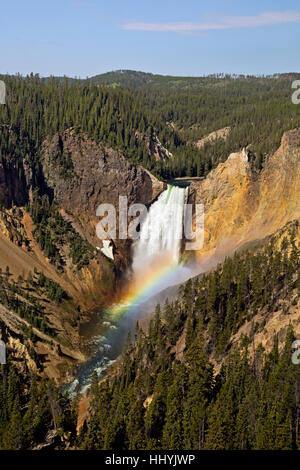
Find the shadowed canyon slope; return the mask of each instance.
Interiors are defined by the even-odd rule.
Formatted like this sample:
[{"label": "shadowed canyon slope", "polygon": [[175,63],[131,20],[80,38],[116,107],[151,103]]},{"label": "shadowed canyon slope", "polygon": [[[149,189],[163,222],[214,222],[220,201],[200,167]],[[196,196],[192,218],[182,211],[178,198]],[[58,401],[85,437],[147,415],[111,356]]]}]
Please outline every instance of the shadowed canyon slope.
[{"label": "shadowed canyon slope", "polygon": [[[95,248],[103,243],[96,237],[96,226],[99,220],[96,216],[96,208],[103,202],[113,204],[117,209],[119,195],[127,196],[129,204],[140,201],[149,206],[165,186],[141,166],[135,167],[119,152],[97,145],[83,134],[77,135],[71,128],[62,134],[57,134],[44,142],[40,152],[42,165],[38,169],[26,161],[2,161],[0,168],[0,199],[2,206],[0,213],[0,266],[3,274],[8,266],[9,271],[6,289],[20,289],[18,297],[30,311],[37,302],[52,331],[52,336],[39,330],[39,325],[34,326],[31,336],[36,335],[33,342],[25,331],[31,328],[27,318],[20,318],[9,306],[1,308],[0,315],[2,335],[10,349],[11,356],[25,359],[24,364],[36,371],[44,371],[48,376],[67,380],[67,367],[84,358],[79,350],[78,322],[83,312],[109,300],[114,292],[118,276],[126,269],[130,260],[130,244],[126,241],[114,242],[115,264],[111,263]],[[37,194],[41,195],[41,205],[44,197],[56,204],[55,212],[52,216],[52,227],[48,224],[37,232],[33,213],[36,209],[43,210],[43,205],[37,206]],[[48,297],[45,289],[40,291],[39,272],[43,274],[66,292],[68,299],[58,302]],[[60,263],[49,257],[38,240],[45,230],[53,243]],[[89,259],[81,267],[74,260],[81,245],[83,253],[89,247]],[[68,235],[63,239],[55,227],[63,223]],[[73,238],[72,244],[68,238],[69,230]],[[30,209],[24,207],[30,203]]]},{"label": "shadowed canyon slope", "polygon": [[[99,220],[96,216],[96,210],[99,204],[105,203],[113,205],[117,210],[118,217],[119,196],[128,196],[128,206],[136,202],[149,206],[154,199],[161,193],[165,185],[154,177],[149,171],[140,166],[134,166],[119,152],[95,143],[84,134],[78,134],[72,129],[68,129],[62,134],[56,134],[53,138],[45,140],[42,151],[42,159],[43,173],[48,186],[53,190],[55,200],[59,206],[81,220],[85,236],[96,246],[101,246],[101,241],[97,238],[95,228]],[[121,271],[128,267],[130,244],[125,240],[114,240],[115,247],[115,267]]]}]

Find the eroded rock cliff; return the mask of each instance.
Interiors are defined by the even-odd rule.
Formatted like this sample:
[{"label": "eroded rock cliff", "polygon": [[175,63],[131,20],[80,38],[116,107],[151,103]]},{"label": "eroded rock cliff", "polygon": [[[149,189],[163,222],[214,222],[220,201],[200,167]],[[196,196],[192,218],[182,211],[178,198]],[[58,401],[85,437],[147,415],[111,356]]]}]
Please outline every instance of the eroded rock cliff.
[{"label": "eroded rock cliff", "polygon": [[[118,217],[119,196],[127,196],[129,205],[136,203],[141,203],[149,206],[165,188],[165,184],[157,179],[148,171],[141,166],[133,166],[120,152],[98,145],[84,134],[77,134],[74,129],[68,129],[63,133],[45,141],[42,151],[42,164],[46,182],[54,193],[54,197],[60,207],[81,221],[85,235],[95,246],[101,245],[101,241],[97,238],[95,228],[99,220],[96,216],[96,208],[103,203],[112,204],[117,210]],[[124,272],[130,263],[130,242],[126,240],[114,240],[115,256],[115,267],[120,272]]]},{"label": "eroded rock cliff", "polygon": [[251,156],[246,149],[230,155],[226,162],[220,164],[202,181],[193,181],[190,187],[190,201],[204,204],[205,219],[204,248],[198,253],[199,259],[214,255],[217,261],[245,244],[263,238],[279,229],[291,220],[300,218],[300,128],[284,133],[279,149],[267,161],[262,171],[258,174],[251,164]]},{"label": "eroded rock cliff", "polygon": [[[129,163],[121,153],[97,144],[81,133],[76,133],[73,128],[44,141],[39,153],[41,167],[37,169],[32,162],[11,158],[3,159],[0,168],[0,267],[2,271],[3,289],[10,292],[11,297],[0,310],[1,333],[14,360],[39,373],[43,373],[59,381],[68,379],[71,367],[85,358],[80,351],[80,340],[78,330],[79,320],[86,311],[102,304],[113,297],[118,275],[126,269],[130,261],[130,241],[114,241],[115,261],[113,264],[95,248],[102,244],[96,235],[96,226],[99,221],[95,209],[103,202],[113,204],[117,209],[120,195],[127,196],[129,205],[135,202],[150,204],[164,188],[164,184],[140,166],[136,167]],[[31,212],[23,206],[29,203],[34,206],[34,194],[37,190],[41,194],[46,194],[56,205],[60,215],[80,238],[89,242],[94,252],[88,263],[79,268],[73,263],[69,247],[59,242],[57,247],[64,262],[63,269],[59,270],[53,259],[49,259],[38,240]],[[60,303],[49,297],[44,289],[40,290],[39,281],[40,272],[63,289],[68,297]],[[36,304],[45,318],[52,333],[41,331],[40,325],[30,325],[30,310]],[[16,294],[28,312],[27,318],[20,318],[14,307]]]}]

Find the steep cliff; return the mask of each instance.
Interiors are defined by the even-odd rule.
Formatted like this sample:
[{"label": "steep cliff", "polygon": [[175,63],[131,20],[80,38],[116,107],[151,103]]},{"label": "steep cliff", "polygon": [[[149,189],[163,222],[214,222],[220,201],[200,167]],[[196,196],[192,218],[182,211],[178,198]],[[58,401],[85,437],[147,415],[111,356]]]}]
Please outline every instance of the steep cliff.
[{"label": "steep cliff", "polygon": [[237,153],[231,154],[225,163],[221,163],[203,181],[193,181],[190,187],[190,201],[204,204],[205,224],[204,247],[198,254],[199,260],[209,256],[215,255],[217,261],[236,249],[246,244],[263,238],[279,229],[291,220],[300,218],[300,128],[284,133],[279,149],[269,158],[260,174],[253,167],[250,153],[245,149]]},{"label": "steep cliff", "polygon": [[[3,158],[0,167],[0,266],[1,270],[0,281],[3,298],[0,313],[1,334],[10,350],[10,357],[36,372],[45,374],[59,381],[68,379],[69,372],[73,365],[84,359],[80,346],[78,326],[86,311],[104,304],[112,298],[119,277],[130,261],[130,241],[114,241],[115,260],[114,264],[99,252],[102,242],[96,237],[96,226],[99,220],[96,216],[96,207],[102,203],[111,203],[118,209],[119,195],[127,196],[129,205],[135,202],[141,202],[148,205],[163,191],[164,184],[140,166],[136,167],[129,163],[121,153],[98,145],[83,134],[70,129],[45,140],[39,152],[38,164],[34,164],[33,160]],[[76,264],[76,251],[89,249],[89,257],[82,263]],[[51,256],[47,254],[44,243],[50,236]],[[41,222],[37,223],[36,212],[41,212]],[[62,299],[55,298],[63,292]],[[59,233],[66,229],[66,235]]]},{"label": "steep cliff", "polygon": [[[101,242],[96,235],[95,227],[99,220],[96,216],[96,208],[102,203],[112,204],[117,210],[118,218],[119,196],[128,196],[128,206],[136,202],[149,206],[154,199],[161,193],[165,186],[162,182],[158,180],[147,170],[140,166],[133,166],[120,152],[98,145],[84,134],[77,134],[74,129],[68,129],[62,135],[57,134],[51,139],[45,140],[42,151],[42,164],[46,182],[53,192],[55,201],[76,219],[80,221],[85,236],[96,246],[101,246]],[[115,268],[122,273],[128,267],[130,260],[130,243],[126,240],[114,240],[115,256]]]},{"label": "steep cliff", "polygon": [[[284,237],[288,236],[294,221],[300,220],[300,128],[284,133],[279,148],[266,162],[260,173],[254,168],[250,153],[245,149],[237,153],[231,154],[227,160],[215,169],[202,181],[192,181],[190,188],[190,202],[204,204],[205,222],[203,249],[196,253],[187,252],[188,256],[196,257],[198,264],[198,272],[208,271],[236,251],[242,251],[248,249],[255,251],[269,242],[270,236],[274,236],[280,250],[280,244]],[[298,317],[300,309],[299,297],[296,290],[288,295],[277,308],[267,313],[263,307],[237,331],[230,339],[230,343],[236,342],[244,335],[252,335],[253,324],[264,325],[254,335],[255,344],[261,343],[269,352],[273,344],[274,334],[278,334],[280,345],[284,340],[288,325],[292,324],[296,335],[300,333]],[[300,241],[300,233],[298,228],[295,234],[295,239],[298,246]],[[223,358],[216,364],[216,370],[219,371]]]}]

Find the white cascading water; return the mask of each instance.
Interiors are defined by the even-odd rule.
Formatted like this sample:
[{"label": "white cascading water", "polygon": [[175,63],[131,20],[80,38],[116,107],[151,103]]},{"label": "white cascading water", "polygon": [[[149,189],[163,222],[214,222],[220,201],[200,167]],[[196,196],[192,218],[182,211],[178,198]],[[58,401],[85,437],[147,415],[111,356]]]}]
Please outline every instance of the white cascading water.
[{"label": "white cascading water", "polygon": [[153,261],[156,261],[161,254],[168,255],[170,259],[174,264],[179,264],[180,248],[183,232],[183,227],[184,205],[186,203],[188,192],[188,188],[184,188],[168,185],[168,187],[151,206],[146,218],[143,223],[141,229],[140,238],[133,244],[133,262],[132,266],[133,272],[137,274],[145,271],[145,268],[149,267]]},{"label": "white cascading water", "polygon": [[[135,279],[139,279],[143,285],[144,278],[154,265],[167,262],[168,265],[177,266],[180,260],[180,250],[183,231],[184,203],[186,203],[189,189],[168,185],[168,187],[151,206],[141,228],[140,238],[133,244],[133,272]],[[124,339],[135,324],[140,315],[140,311],[146,313],[145,307],[136,303],[136,310],[131,311],[130,317],[124,316],[115,327],[108,312],[101,312],[101,326],[109,325],[109,330],[102,331],[93,337],[92,341],[98,345],[96,352],[79,370],[76,378],[67,388],[70,394],[75,396],[76,391],[84,392],[89,386],[93,372],[97,371],[100,378],[107,368],[121,352]],[[166,288],[184,281],[190,276],[190,271],[183,266],[179,266],[174,272],[160,281],[153,289],[149,290],[151,312],[157,303],[154,297]],[[108,314],[108,321],[103,321]],[[148,298],[143,298],[144,302],[149,300]]]}]

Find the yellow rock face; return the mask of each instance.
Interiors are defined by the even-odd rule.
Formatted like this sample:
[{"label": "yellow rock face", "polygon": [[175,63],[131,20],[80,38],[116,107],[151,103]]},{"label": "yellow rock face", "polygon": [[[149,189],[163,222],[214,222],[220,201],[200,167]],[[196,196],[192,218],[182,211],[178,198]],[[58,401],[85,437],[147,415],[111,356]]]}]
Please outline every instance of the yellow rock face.
[{"label": "yellow rock face", "polygon": [[248,152],[244,149],[237,153],[231,154],[225,163],[220,164],[202,181],[192,183],[190,187],[190,199],[195,203],[204,204],[205,221],[204,246],[202,250],[197,253],[200,259],[212,255],[221,258],[247,243],[261,239],[281,228],[288,222],[300,217],[300,128],[284,133],[279,149],[270,157],[261,173],[257,174],[251,167],[248,157]]}]

